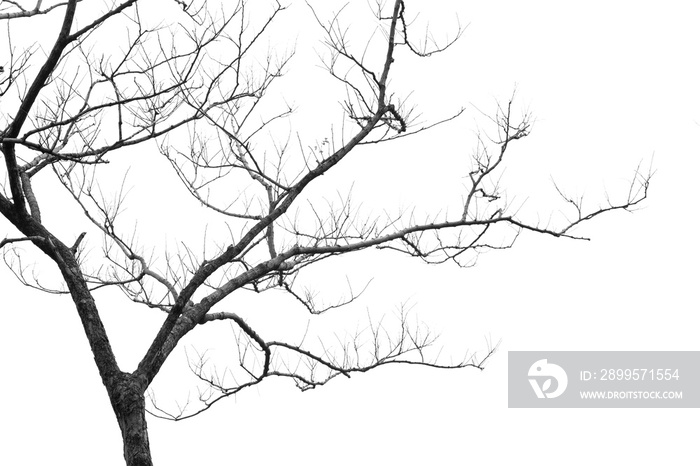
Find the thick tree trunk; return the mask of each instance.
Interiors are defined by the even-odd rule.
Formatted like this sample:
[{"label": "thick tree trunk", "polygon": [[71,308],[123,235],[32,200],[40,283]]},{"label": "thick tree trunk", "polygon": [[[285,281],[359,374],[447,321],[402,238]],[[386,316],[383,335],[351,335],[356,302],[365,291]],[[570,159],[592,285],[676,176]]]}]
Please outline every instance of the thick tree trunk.
[{"label": "thick tree trunk", "polygon": [[124,449],[124,455],[127,466],[152,466],[151,456],[145,414],[145,403],[144,390],[134,377],[130,374],[122,374],[119,381],[109,392],[110,397],[122,434]]}]

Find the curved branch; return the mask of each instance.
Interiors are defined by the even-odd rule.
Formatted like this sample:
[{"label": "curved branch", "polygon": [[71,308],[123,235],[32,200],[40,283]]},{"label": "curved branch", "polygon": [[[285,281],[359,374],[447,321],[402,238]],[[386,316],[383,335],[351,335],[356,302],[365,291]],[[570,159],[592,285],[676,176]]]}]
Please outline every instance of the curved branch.
[{"label": "curved branch", "polygon": [[273,343],[267,343],[238,315],[232,312],[218,312],[218,313],[205,314],[200,323],[202,324],[217,320],[232,320],[252,339],[260,346],[265,355],[262,374],[256,378],[260,380],[268,375],[270,367],[271,352],[270,347]]}]

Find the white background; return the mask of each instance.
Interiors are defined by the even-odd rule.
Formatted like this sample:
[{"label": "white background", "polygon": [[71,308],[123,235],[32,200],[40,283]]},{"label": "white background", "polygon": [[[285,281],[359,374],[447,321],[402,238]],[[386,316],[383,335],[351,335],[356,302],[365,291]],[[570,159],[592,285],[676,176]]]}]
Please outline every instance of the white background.
[{"label": "white background", "polygon": [[[468,161],[476,128],[490,129],[472,105],[489,113],[517,87],[518,108],[527,107],[537,119],[532,135],[514,145],[505,178],[528,210],[555,219],[564,206],[557,203],[550,176],[572,193],[585,194],[593,207],[606,191],[619,196],[640,160],[656,169],[648,201],[635,214],[615,213],[577,230],[593,239],[588,242],[523,235],[512,250],[485,254],[475,268],[429,267],[393,254],[369,254],[343,265],[349,268],[334,279],[376,277],[359,306],[341,311],[362,319],[367,308],[392,313],[397,305],[408,301],[418,316],[443,336],[444,354],[461,355],[466,348],[483,352],[487,340],[503,342],[485,371],[393,367],[335,382],[303,394],[288,383],[272,381],[225,401],[199,417],[178,424],[149,418],[151,444],[155,464],[409,464],[697,464],[697,412],[691,409],[521,410],[507,409],[507,350],[698,350],[697,260],[697,180],[700,167],[700,66],[697,59],[699,9],[691,2],[513,2],[406,1],[411,13],[423,8],[435,25],[449,32],[456,12],[467,29],[461,41],[445,54],[422,62],[396,62],[394,80],[416,88],[415,100],[429,117],[467,106],[466,116],[423,137],[355,156],[370,169],[352,171],[359,194],[373,195],[370,188],[379,184],[389,199],[404,201],[414,195],[430,203],[436,194],[459,195],[459,184],[445,188],[446,181],[457,179],[440,168],[460,160]],[[67,297],[45,296],[18,285],[7,269],[0,269],[1,439],[0,464],[12,464],[123,465],[120,433],[75,313]],[[125,369],[132,369],[163,315],[118,304],[113,293],[97,296],[118,358]],[[183,384],[179,393],[186,395],[191,378],[179,361],[165,366],[163,379]],[[316,38],[307,28],[277,31],[298,38],[299,66],[309,66],[304,48]],[[303,2],[292,1],[288,14],[308,19],[309,11]],[[207,332],[184,344],[207,348]],[[0,223],[0,235],[13,234],[7,222]],[[304,90],[295,98],[303,113]],[[314,87],[314,98],[323,97],[323,88]],[[304,82],[292,72],[290,82]]]}]

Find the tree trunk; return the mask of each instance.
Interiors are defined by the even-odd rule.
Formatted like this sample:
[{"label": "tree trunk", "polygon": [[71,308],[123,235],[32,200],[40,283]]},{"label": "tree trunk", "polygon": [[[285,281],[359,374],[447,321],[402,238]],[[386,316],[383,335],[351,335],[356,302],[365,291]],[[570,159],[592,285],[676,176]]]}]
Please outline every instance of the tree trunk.
[{"label": "tree trunk", "polygon": [[144,389],[131,374],[122,374],[117,383],[109,391],[110,398],[122,433],[124,448],[124,455],[127,466],[152,466],[152,462],[145,413],[145,402]]}]

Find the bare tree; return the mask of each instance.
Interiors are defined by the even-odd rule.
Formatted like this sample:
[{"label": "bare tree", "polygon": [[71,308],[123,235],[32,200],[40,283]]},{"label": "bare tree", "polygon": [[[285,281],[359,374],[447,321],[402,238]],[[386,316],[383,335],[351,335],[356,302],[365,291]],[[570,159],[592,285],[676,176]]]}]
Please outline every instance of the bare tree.
[{"label": "bare tree", "polygon": [[[574,215],[557,225],[519,218],[498,181],[510,147],[531,132],[531,115],[516,115],[512,98],[492,114],[493,135],[480,137],[467,171],[465,193],[452,212],[401,211],[383,215],[365,215],[346,194],[333,204],[309,190],[324,175],[343,170],[343,161],[366,145],[383,144],[423,132],[459,117],[460,112],[432,122],[421,122],[416,110],[395,88],[401,76],[390,79],[395,59],[420,61],[445,50],[463,33],[458,23],[453,35],[440,43],[429,35],[414,37],[405,1],[377,2],[374,9],[374,31],[359,47],[342,20],[342,11],[328,18],[310,9],[325,39],[320,58],[326,71],[344,93],[341,118],[310,145],[301,136],[269,138],[291,121],[294,111],[275,87],[291,63],[293,49],[279,54],[265,47],[285,6],[277,2],[253,8],[245,2],[162,1],[159,19],[149,16],[135,0],[108,3],[101,12],[87,2],[0,2],[0,16],[8,32],[7,54],[0,63],[0,94],[3,98],[1,143],[4,165],[0,209],[8,232],[0,243],[4,258],[21,283],[47,292],[71,294],[122,433],[127,465],[151,465],[145,413],[176,420],[194,416],[226,397],[273,377],[291,379],[302,391],[387,364],[415,364],[440,368],[482,367],[495,348],[448,364],[437,358],[433,333],[400,313],[395,327],[368,319],[366,327],[335,347],[301,341],[270,340],[222,301],[237,292],[279,290],[313,316],[354,302],[363,290],[350,284],[347,296],[326,305],[297,281],[301,270],[331,257],[373,248],[397,251],[433,264],[451,262],[467,268],[481,251],[511,248],[520,231],[582,240],[574,228],[606,212],[632,209],[646,198],[651,175],[636,171],[626,193],[590,209],[555,187]],[[178,215],[178,223],[204,222],[225,227],[227,235],[145,247],[126,211],[128,183],[110,163],[136,156],[133,170],[149,170],[149,156],[168,161],[172,175],[207,213]],[[208,369],[205,354],[190,359],[190,368],[208,388],[195,405],[171,412],[148,398],[150,384],[183,337],[200,326],[218,320],[233,324],[239,365],[236,375],[228,378]],[[163,313],[162,326],[133,372],[120,370],[93,296],[104,288],[118,288],[132,302]],[[32,21],[61,26],[54,44],[44,55],[42,47],[24,43],[12,24],[30,31]],[[36,264],[42,255],[21,246],[29,242],[61,272],[54,285],[41,281],[25,263]],[[68,196],[68,205],[39,197],[40,186]],[[162,17],[174,18],[171,24],[160,23]],[[84,221],[64,222],[81,214]]]}]

